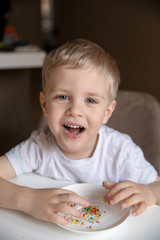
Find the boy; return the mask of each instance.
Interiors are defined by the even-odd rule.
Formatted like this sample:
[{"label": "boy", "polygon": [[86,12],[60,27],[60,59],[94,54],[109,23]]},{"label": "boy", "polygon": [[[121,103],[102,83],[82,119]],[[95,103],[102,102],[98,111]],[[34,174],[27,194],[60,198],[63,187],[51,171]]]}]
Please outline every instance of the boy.
[{"label": "boy", "polygon": [[63,45],[50,53],[45,59],[43,69],[43,90],[40,94],[40,101],[43,112],[48,121],[48,125],[41,130],[33,132],[30,138],[17,146],[0,158],[0,207],[15,209],[28,213],[37,218],[64,225],[68,223],[66,219],[61,217],[56,213],[61,212],[77,217],[81,217],[81,213],[66,204],[67,202],[71,202],[86,206],[90,205],[87,201],[76,194],[66,190],[58,189],[33,189],[13,184],[5,180],[20,174],[32,172],[62,180],[71,180],[77,182],[91,182],[101,184],[104,180],[108,180],[102,184],[111,191],[104,196],[113,204],[121,203],[122,210],[134,204],[135,210],[131,213],[134,215],[139,215],[149,206],[153,204],[160,204],[160,180],[155,169],[145,160],[142,151],[131,140],[127,135],[121,134],[103,125],[106,124],[115,108],[116,103],[115,100],[120,80],[119,72],[114,59],[100,47],[93,43],[83,39],[78,39]]}]

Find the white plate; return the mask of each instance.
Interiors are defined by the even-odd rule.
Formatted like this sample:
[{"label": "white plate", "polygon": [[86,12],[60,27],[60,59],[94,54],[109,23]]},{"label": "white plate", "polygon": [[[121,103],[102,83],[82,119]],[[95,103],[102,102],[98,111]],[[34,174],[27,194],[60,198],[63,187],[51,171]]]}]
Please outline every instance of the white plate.
[{"label": "white plate", "polygon": [[[82,219],[79,220],[77,226],[75,223],[71,223],[71,219],[68,225],[64,226],[58,225],[65,229],[73,232],[86,233],[92,233],[105,231],[112,228],[117,226],[123,222],[129,215],[131,210],[127,209],[126,209],[122,212],[120,205],[118,204],[114,206],[104,202],[103,197],[106,193],[106,189],[102,186],[94,184],[84,183],[80,183],[82,184],[75,184],[67,186],[62,189],[65,189],[70,190],[74,192],[88,200],[91,206],[97,206],[101,213],[101,216],[97,219],[100,223],[91,220],[90,223],[87,220],[83,221]],[[81,225],[81,220],[85,223],[85,225]],[[63,216],[65,215],[63,214],[59,214]]]}]

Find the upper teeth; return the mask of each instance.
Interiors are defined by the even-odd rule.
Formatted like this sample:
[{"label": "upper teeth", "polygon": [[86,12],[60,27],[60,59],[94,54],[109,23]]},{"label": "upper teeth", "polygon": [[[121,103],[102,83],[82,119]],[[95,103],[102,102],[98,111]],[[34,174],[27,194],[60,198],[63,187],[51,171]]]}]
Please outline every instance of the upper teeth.
[{"label": "upper teeth", "polygon": [[76,128],[84,128],[81,126],[71,125],[65,124],[64,125],[65,127]]}]

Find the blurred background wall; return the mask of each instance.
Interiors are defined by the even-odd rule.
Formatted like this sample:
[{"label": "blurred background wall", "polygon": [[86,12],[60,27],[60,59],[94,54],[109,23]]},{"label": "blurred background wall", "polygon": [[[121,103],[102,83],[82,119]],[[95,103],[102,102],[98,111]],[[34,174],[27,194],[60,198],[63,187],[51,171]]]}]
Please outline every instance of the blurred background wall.
[{"label": "blurred background wall", "polygon": [[111,0],[113,1],[105,0],[66,0],[68,1],[59,0],[59,42],[61,43],[69,39],[72,39],[78,37],[83,37],[94,41],[99,44],[111,53],[117,60],[121,73],[121,88],[123,89],[148,92],[152,94],[160,100],[160,1],[156,0]]}]

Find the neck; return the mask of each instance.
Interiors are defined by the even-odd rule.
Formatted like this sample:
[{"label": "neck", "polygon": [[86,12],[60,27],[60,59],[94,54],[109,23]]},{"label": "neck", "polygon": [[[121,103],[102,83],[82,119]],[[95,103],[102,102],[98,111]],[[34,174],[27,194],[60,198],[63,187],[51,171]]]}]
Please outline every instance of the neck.
[{"label": "neck", "polygon": [[73,160],[78,160],[86,158],[91,158],[93,155],[97,146],[97,145],[99,138],[99,133],[96,138],[93,143],[92,142],[89,146],[87,145],[85,150],[84,148],[82,152],[81,149],[78,153],[77,151],[75,152],[67,152],[60,149],[60,150],[66,158]]}]

